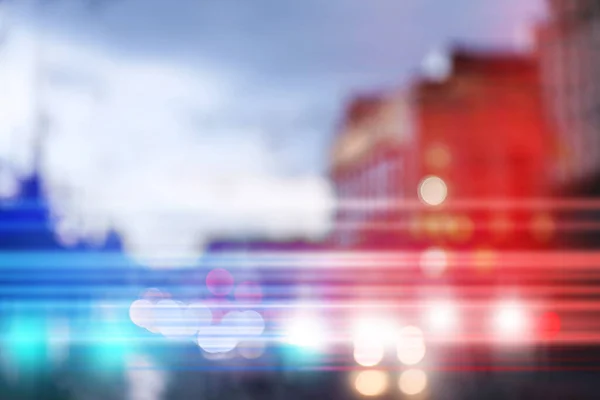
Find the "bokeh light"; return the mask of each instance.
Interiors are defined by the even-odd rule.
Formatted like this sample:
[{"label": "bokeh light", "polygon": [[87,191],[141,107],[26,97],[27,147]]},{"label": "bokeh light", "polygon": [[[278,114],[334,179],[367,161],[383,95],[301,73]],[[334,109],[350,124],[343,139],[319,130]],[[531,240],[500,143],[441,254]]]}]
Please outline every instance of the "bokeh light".
[{"label": "bokeh light", "polygon": [[234,303],[230,301],[225,298],[217,297],[219,298],[214,298],[206,300],[206,303],[212,313],[213,319],[213,324],[219,324],[224,316],[230,311],[234,308]]},{"label": "bokeh light", "polygon": [[264,340],[248,340],[238,344],[237,349],[238,353],[245,359],[252,360],[260,358],[265,352],[265,348],[266,346]]},{"label": "bokeh light", "polygon": [[372,367],[380,363],[383,359],[385,350],[383,344],[369,340],[365,338],[362,338],[354,341],[354,351],[353,355],[356,362],[360,365],[366,367]]},{"label": "bokeh light", "polygon": [[489,248],[478,248],[473,253],[473,265],[479,272],[484,272],[492,270],[496,262],[496,253],[493,249]]},{"label": "bokeh light", "polygon": [[425,357],[426,349],[423,332],[419,328],[412,326],[402,327],[397,343],[397,356],[399,361],[406,365],[415,365],[422,361]]},{"label": "bokeh light", "polygon": [[362,395],[369,397],[378,396],[384,393],[388,389],[389,381],[388,375],[386,373],[381,371],[370,370],[368,371],[362,371],[357,374],[354,382],[356,391]]},{"label": "bokeh light", "polygon": [[545,242],[551,239],[553,235],[556,228],[555,223],[551,215],[547,213],[542,213],[535,215],[532,219],[531,224],[531,228],[532,234],[537,240],[541,242]]},{"label": "bokeh light", "polygon": [[182,322],[180,325],[180,334],[183,336],[191,336],[197,333],[199,330],[211,325],[213,318],[212,313],[208,307],[201,303],[192,303],[183,308]]},{"label": "bokeh light", "polygon": [[142,328],[148,329],[152,329],[152,325],[154,321],[153,310],[154,305],[151,301],[142,299],[141,300],[137,300],[132,303],[129,310],[129,316],[132,322],[136,325]]},{"label": "bokeh light", "polygon": [[422,68],[423,72],[429,79],[440,82],[447,78],[452,73],[453,67],[452,61],[446,49],[435,49],[429,52],[424,58],[422,62]]},{"label": "bokeh light", "polygon": [[384,356],[386,346],[393,343],[397,333],[394,324],[387,320],[375,318],[363,318],[356,321],[353,333],[354,359],[360,365],[367,367],[371,367],[380,363]]},{"label": "bokeh light", "polygon": [[234,349],[238,343],[238,339],[228,331],[223,329],[221,326],[209,326],[199,331],[197,337],[197,343],[199,347],[207,353],[212,354],[229,352]]},{"label": "bokeh light", "polygon": [[257,311],[231,311],[222,318],[221,324],[203,327],[198,331],[197,339],[197,343],[206,353],[225,353],[235,349],[239,342],[254,340],[263,333],[266,326],[262,317]]},{"label": "bokeh light", "polygon": [[183,311],[178,303],[172,300],[162,300],[155,304],[153,309],[154,327],[163,335],[167,337],[176,337],[181,335],[181,326],[183,319]]},{"label": "bokeh light", "polygon": [[529,331],[529,325],[528,316],[523,305],[515,301],[506,301],[498,306],[493,322],[494,333],[503,341],[513,341],[523,339]]},{"label": "bokeh light", "polygon": [[160,333],[167,337],[174,338],[178,338],[195,335],[201,328],[209,326],[212,322],[212,314],[209,308],[201,303],[194,303],[187,305],[181,302],[166,299],[160,301],[155,304],[146,300],[138,300],[134,302],[130,308],[130,319],[137,325],[145,328],[154,333]]},{"label": "bokeh light", "polygon": [[547,340],[551,340],[557,337],[561,330],[561,320],[559,316],[556,312],[545,312],[540,316],[539,321],[539,333],[542,338]]},{"label": "bokeh light", "polygon": [[247,310],[245,311],[232,311],[226,314],[223,318],[220,325],[232,333],[241,340],[242,340],[246,337],[258,336],[262,334],[265,328],[265,323],[260,313],[252,310]]},{"label": "bokeh light", "polygon": [[391,319],[376,317],[363,317],[356,320],[353,326],[353,340],[362,339],[367,339],[379,342],[386,346],[394,343],[397,337],[398,329],[399,331],[397,324]]},{"label": "bokeh light", "polygon": [[209,272],[206,278],[206,285],[209,291],[216,296],[226,296],[230,293],[232,289],[234,284],[234,280],[232,275],[227,270],[220,268],[213,270]]},{"label": "bokeh light", "polygon": [[434,206],[439,206],[445,201],[448,194],[448,189],[445,182],[440,178],[435,176],[431,176],[426,178],[420,183],[419,188],[419,196],[423,203],[427,205]]},{"label": "bokeh light", "polygon": [[432,277],[437,277],[441,275],[446,269],[448,265],[448,256],[445,250],[438,248],[431,248],[426,250],[421,254],[420,261],[420,265],[423,271],[427,276]]},{"label": "bokeh light", "polygon": [[407,395],[411,396],[416,395],[422,393],[426,389],[428,381],[427,376],[425,372],[419,369],[408,369],[410,370],[403,371],[400,376],[398,381],[398,385],[401,392]]},{"label": "bokeh light", "polygon": [[423,219],[425,232],[432,238],[440,237],[443,232],[444,224],[444,219],[439,216],[434,214],[427,216]]},{"label": "bokeh light", "polygon": [[247,281],[237,285],[234,292],[234,296],[237,301],[246,304],[257,304],[261,302],[263,297],[262,287],[257,283]]},{"label": "bokeh light", "polygon": [[300,347],[317,349],[322,347],[326,340],[326,335],[322,323],[315,318],[309,317],[299,317],[290,321],[290,325],[287,329],[286,340],[289,344]]},{"label": "bokeh light", "polygon": [[442,300],[429,303],[427,311],[427,322],[430,329],[437,334],[448,334],[456,332],[458,328],[458,312],[454,303],[448,300],[440,301]]}]

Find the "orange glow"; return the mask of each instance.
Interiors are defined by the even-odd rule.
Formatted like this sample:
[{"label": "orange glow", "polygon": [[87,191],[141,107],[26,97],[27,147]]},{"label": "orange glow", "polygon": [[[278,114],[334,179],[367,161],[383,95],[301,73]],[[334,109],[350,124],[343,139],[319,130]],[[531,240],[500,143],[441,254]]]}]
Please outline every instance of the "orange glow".
[{"label": "orange glow", "polygon": [[442,233],[443,221],[438,215],[429,215],[424,219],[425,225],[425,229],[427,233],[430,237],[437,237]]},{"label": "orange glow", "polygon": [[423,333],[418,327],[408,326],[401,330],[397,345],[397,356],[400,362],[406,365],[415,365],[422,361],[425,356],[426,350]]},{"label": "orange glow", "polygon": [[482,248],[475,251],[473,255],[473,263],[475,268],[480,271],[484,272],[489,270],[493,268],[496,262],[496,254],[492,249],[488,248]]},{"label": "orange glow", "polygon": [[450,152],[446,145],[441,144],[437,144],[432,146],[427,150],[425,158],[427,164],[431,169],[440,170],[447,168],[451,162],[452,157]]},{"label": "orange glow", "polygon": [[366,367],[371,367],[375,366],[380,363],[383,358],[384,354],[384,348],[382,343],[376,343],[371,341],[363,340],[355,341],[354,350],[354,358],[357,364]]},{"label": "orange glow", "polygon": [[404,394],[409,395],[416,395],[423,392],[427,386],[427,376],[424,371],[417,369],[408,369],[410,370],[403,371],[399,379],[398,384],[399,388]]},{"label": "orange glow", "polygon": [[452,238],[459,242],[463,242],[469,240],[471,237],[474,229],[474,225],[472,220],[467,216],[462,215],[457,217],[453,219],[453,223],[452,228],[457,227],[452,230],[451,238]]},{"label": "orange glow", "polygon": [[357,363],[362,366],[369,367],[375,366],[381,362],[384,356],[385,346],[395,340],[394,332],[396,331],[395,324],[390,321],[385,319],[363,318],[358,321],[353,334],[354,350],[354,358]]},{"label": "orange glow", "polygon": [[532,233],[535,238],[541,242],[548,241],[554,235],[555,225],[554,221],[550,215],[546,213],[542,213],[537,215],[532,219],[531,223],[531,227]]},{"label": "orange glow", "polygon": [[451,215],[446,216],[446,217],[444,221],[444,228],[447,236],[451,238],[456,238],[459,233],[460,227],[459,222],[460,224],[460,219],[456,217]]},{"label": "orange glow", "polygon": [[377,371],[371,370],[369,371],[363,371],[359,373],[356,377],[355,382],[355,388],[360,394],[364,396],[371,397],[380,395],[386,391],[388,387],[388,375],[381,371]]}]

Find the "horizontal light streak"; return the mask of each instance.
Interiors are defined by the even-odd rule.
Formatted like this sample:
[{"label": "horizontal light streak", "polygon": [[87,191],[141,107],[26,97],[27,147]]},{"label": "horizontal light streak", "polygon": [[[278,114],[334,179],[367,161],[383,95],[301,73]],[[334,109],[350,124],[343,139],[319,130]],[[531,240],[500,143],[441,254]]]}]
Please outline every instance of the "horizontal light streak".
[{"label": "horizontal light streak", "polygon": [[[341,252],[319,251],[239,252],[210,253],[197,262],[202,266],[226,265],[230,268],[293,267],[320,268],[324,266],[342,268],[361,266],[399,267],[412,264],[418,260],[422,252],[414,250],[404,251],[361,251]],[[128,266],[133,267],[138,266],[126,256],[117,252],[14,252],[0,252],[0,270],[10,268],[45,267],[49,269],[65,270],[71,268],[101,267],[106,268]],[[569,266],[570,267],[600,267],[600,251],[555,250],[551,251],[499,251],[492,253],[494,263],[508,267],[545,269]],[[449,260],[458,263],[473,264],[477,253],[473,251],[448,251]]]},{"label": "horizontal light streak", "polygon": [[536,211],[554,209],[583,210],[595,210],[600,209],[600,200],[586,198],[574,199],[525,198],[515,199],[504,198],[454,199],[448,198],[442,205],[433,207],[422,203],[418,200],[404,199],[400,200],[386,199],[373,199],[347,198],[337,202],[338,209],[394,209],[417,210],[445,210],[452,209],[456,210],[491,209],[531,209]]}]

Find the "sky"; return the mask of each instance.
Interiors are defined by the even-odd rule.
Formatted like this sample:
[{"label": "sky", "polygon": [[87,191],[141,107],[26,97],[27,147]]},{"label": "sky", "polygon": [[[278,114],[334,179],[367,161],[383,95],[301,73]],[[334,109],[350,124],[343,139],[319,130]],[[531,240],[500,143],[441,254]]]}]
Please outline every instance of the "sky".
[{"label": "sky", "polygon": [[[4,0],[4,28],[6,34],[0,55],[0,159],[11,159],[21,175],[31,168],[35,105],[43,108],[49,115],[50,127],[43,172],[56,213],[70,218],[60,225],[63,232],[111,225],[129,232],[143,219],[149,225],[164,225],[147,221],[154,209],[203,211],[203,222],[219,208],[220,218],[212,218],[205,231],[168,236],[185,237],[188,243],[217,231],[273,231],[264,225],[265,213],[250,212],[240,199],[254,198],[257,205],[269,198],[266,219],[296,235],[298,220],[328,218],[328,212],[314,210],[331,203],[331,193],[324,178],[330,142],[346,101],[358,93],[379,91],[402,86],[419,73],[422,60],[431,52],[455,44],[521,49],[526,27],[543,17],[543,0],[308,0],[298,1],[252,0],[51,0],[36,8],[36,0]],[[289,203],[303,204],[305,214],[273,216],[274,209],[288,209]],[[0,173],[0,192],[11,188]],[[40,86],[35,86],[35,72],[40,71]],[[179,225],[172,232],[187,231]]]}]

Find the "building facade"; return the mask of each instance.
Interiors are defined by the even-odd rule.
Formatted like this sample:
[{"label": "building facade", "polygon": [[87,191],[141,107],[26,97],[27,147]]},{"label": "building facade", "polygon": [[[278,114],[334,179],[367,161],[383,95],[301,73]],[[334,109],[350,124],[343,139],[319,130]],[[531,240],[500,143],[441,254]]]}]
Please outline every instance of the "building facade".
[{"label": "building facade", "polygon": [[421,213],[415,215],[414,232],[430,242],[440,245],[452,245],[457,242],[497,245],[511,238],[513,242],[525,243],[515,235],[531,225],[536,218],[542,220],[544,216],[531,214],[514,205],[524,201],[545,196],[548,192],[554,163],[554,132],[547,120],[540,90],[539,71],[534,58],[510,53],[486,52],[456,49],[451,56],[452,73],[443,80],[435,81],[427,79],[416,80],[411,90],[418,134],[416,170],[419,184],[409,190],[416,191],[425,207]]},{"label": "building facade", "polygon": [[391,244],[400,238],[388,229],[383,225],[402,222],[402,209],[404,202],[410,199],[411,194],[406,191],[406,185],[413,175],[412,152],[414,145],[411,110],[407,99],[401,93],[394,93],[387,95],[364,96],[354,99],[349,105],[336,137],[331,156],[330,175],[339,203],[332,239],[335,245],[343,247],[360,247]]},{"label": "building facade", "polygon": [[556,125],[560,134],[559,148],[562,161],[557,165],[556,178],[559,184],[585,180],[600,171],[600,85],[597,79],[600,73],[600,2],[593,0],[548,0],[549,18],[540,28],[538,34],[538,46],[545,96],[550,117]]},{"label": "building facade", "polygon": [[556,143],[552,125],[547,120],[540,87],[539,70],[535,57],[512,54],[455,49],[449,60],[450,74],[440,79],[417,77],[403,95],[361,97],[351,103],[334,144],[330,173],[340,204],[333,241],[343,247],[389,247],[470,244],[474,241],[495,244],[511,237],[517,241],[514,231],[523,230],[533,224],[548,225],[547,217],[520,212],[512,206],[523,200],[542,197],[548,192],[554,169]]}]

